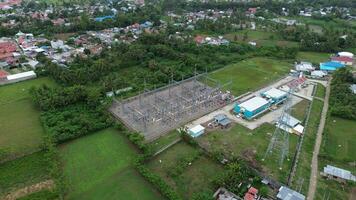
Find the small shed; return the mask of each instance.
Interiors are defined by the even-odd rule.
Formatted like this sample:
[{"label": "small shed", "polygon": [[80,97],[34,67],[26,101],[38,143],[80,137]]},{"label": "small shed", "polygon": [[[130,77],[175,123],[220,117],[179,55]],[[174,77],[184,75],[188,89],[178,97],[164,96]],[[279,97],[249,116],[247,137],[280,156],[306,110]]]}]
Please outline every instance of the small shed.
[{"label": "small shed", "polygon": [[305,196],[287,187],[283,186],[282,187],[281,186],[277,195],[277,199],[282,200],[305,200]]},{"label": "small shed", "polygon": [[197,125],[189,129],[188,132],[191,137],[195,138],[203,134],[204,134],[205,130],[205,128],[199,124],[200,125]]},{"label": "small shed", "polygon": [[215,116],[214,117],[214,122],[218,124],[219,125],[224,128],[228,127],[231,123],[231,120],[224,114],[219,114]]},{"label": "small shed", "polygon": [[314,78],[322,78],[326,76],[328,74],[324,72],[319,70],[316,70],[311,72],[311,76]]},{"label": "small shed", "polygon": [[336,167],[329,165],[327,165],[324,169],[323,171],[324,175],[333,177],[337,179],[340,179],[352,181],[356,182],[356,176],[352,175],[352,173],[350,171],[346,170]]}]

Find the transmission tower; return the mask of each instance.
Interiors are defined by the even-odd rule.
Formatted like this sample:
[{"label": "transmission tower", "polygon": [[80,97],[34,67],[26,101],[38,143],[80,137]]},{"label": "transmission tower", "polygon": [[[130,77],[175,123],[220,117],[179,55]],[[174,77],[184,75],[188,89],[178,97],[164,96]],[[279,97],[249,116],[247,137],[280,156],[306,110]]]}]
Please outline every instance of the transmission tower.
[{"label": "transmission tower", "polygon": [[279,156],[279,168],[282,169],[284,159],[288,156],[289,152],[289,132],[285,130],[287,128],[285,124],[290,121],[290,117],[291,107],[292,103],[291,96],[295,89],[299,84],[298,79],[291,81],[288,85],[288,87],[287,96],[282,109],[283,109],[281,114],[278,119],[276,124],[277,126],[273,134],[267,150],[266,151],[263,160],[264,161],[267,157],[268,156],[272,154]]}]

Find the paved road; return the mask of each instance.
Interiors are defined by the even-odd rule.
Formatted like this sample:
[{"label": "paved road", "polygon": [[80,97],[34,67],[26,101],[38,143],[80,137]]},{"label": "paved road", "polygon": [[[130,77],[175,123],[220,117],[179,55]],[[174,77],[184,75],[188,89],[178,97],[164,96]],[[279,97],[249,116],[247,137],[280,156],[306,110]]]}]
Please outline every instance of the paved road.
[{"label": "paved road", "polygon": [[318,167],[318,156],[322,139],[322,134],[324,130],[325,123],[329,104],[330,86],[330,84],[331,80],[330,80],[327,85],[326,89],[326,93],[322,112],[320,122],[318,129],[317,136],[314,148],[312,160],[311,171],[307,200],[313,200],[315,195],[317,185]]}]

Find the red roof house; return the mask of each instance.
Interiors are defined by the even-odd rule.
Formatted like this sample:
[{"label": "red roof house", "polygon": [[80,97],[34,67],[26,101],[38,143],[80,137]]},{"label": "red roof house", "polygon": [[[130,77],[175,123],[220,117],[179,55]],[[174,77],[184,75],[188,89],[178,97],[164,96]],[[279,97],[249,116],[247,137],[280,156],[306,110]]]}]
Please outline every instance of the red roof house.
[{"label": "red roof house", "polygon": [[204,37],[198,35],[198,36],[195,37],[194,40],[196,43],[200,44],[204,41]]},{"label": "red roof house", "polygon": [[249,14],[255,14],[257,12],[257,8],[249,8],[248,11]]},{"label": "red roof house", "polygon": [[255,196],[249,193],[246,193],[244,197],[244,200],[254,200],[254,198]]},{"label": "red roof house", "polygon": [[258,191],[256,188],[252,187],[251,186],[246,194],[245,193],[244,200],[253,200],[257,199],[257,195]]},{"label": "red roof house", "polygon": [[353,58],[345,56],[340,56],[336,57],[332,57],[331,60],[332,61],[341,63],[347,65],[352,65],[353,63]]},{"label": "red roof house", "polygon": [[0,80],[5,79],[6,79],[7,75],[8,77],[8,72],[4,71],[5,70],[0,70]]}]

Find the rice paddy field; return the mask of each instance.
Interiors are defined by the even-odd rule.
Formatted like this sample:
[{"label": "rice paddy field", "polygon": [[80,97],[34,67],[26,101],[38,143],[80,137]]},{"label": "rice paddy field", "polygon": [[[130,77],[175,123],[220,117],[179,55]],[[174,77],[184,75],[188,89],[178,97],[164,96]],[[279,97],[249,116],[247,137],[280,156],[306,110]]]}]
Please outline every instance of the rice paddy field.
[{"label": "rice paddy field", "polygon": [[136,172],[133,166],[134,159],[136,158],[137,152],[133,146],[129,142],[124,135],[111,128],[110,128],[70,142],[60,146],[60,153],[63,163],[63,169],[65,178],[68,185],[68,192],[67,199],[121,199],[134,200],[138,199],[147,200],[155,200],[163,199],[155,188]]},{"label": "rice paddy field", "polygon": [[238,62],[234,64],[229,65],[224,68],[220,70],[215,71],[209,74],[209,76],[222,82],[226,82],[228,79],[233,81],[231,88],[227,88],[236,96],[246,93],[246,92],[255,90],[264,86],[282,77],[288,73],[291,68],[292,64],[286,61],[269,58],[261,57],[257,57]]},{"label": "rice paddy field", "polygon": [[6,154],[4,157],[16,157],[37,151],[42,142],[42,136],[45,134],[39,118],[40,113],[33,103],[30,97],[29,90],[32,87],[37,87],[43,84],[50,86],[56,85],[53,81],[47,78],[40,78],[26,81],[0,87],[0,125],[1,129],[0,134],[0,150]]}]

